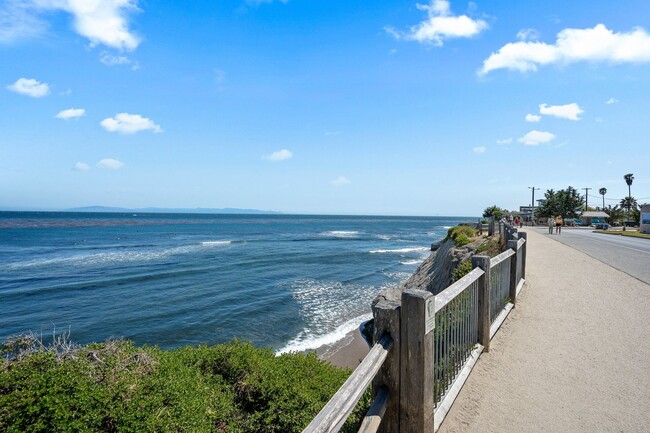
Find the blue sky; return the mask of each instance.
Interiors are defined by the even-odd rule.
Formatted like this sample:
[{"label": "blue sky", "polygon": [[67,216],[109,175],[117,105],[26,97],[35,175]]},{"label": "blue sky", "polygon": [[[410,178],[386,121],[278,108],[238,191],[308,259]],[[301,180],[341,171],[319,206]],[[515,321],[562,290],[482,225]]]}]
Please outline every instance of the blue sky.
[{"label": "blue sky", "polygon": [[492,203],[511,209],[531,202],[530,186],[546,189],[591,187],[589,204],[603,203],[597,189],[606,187],[608,205],[628,194],[623,175],[634,172],[633,196],[650,203],[649,101],[650,93],[650,3],[644,0],[617,2],[571,1],[476,1],[341,1],[335,0],[148,2],[132,0],[0,0],[0,209],[55,209],[92,205],[132,207],[241,207],[303,213],[422,215],[477,215]]}]

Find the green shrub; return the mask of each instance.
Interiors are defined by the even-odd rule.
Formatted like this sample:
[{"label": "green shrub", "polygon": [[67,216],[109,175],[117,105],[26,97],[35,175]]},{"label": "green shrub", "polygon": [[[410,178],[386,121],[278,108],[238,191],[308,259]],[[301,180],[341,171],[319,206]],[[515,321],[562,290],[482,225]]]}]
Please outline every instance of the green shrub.
[{"label": "green shrub", "polygon": [[456,226],[449,229],[447,236],[445,240],[451,239],[454,240],[455,245],[459,247],[467,244],[471,242],[471,238],[477,237],[477,231],[471,227],[467,226]]},{"label": "green shrub", "polygon": [[477,247],[476,252],[477,254],[483,253],[487,253],[490,257],[494,257],[500,253],[501,251],[500,243],[498,239],[494,239],[484,243]]},{"label": "green shrub", "polygon": [[459,234],[454,240],[456,246],[459,247],[463,246],[470,243],[472,241],[464,234]]},{"label": "green shrub", "polygon": [[467,260],[463,262],[457,267],[457,268],[452,271],[452,281],[457,281],[472,271],[473,267],[472,268],[471,260]]},{"label": "green shrub", "polygon": [[[131,342],[120,339],[61,351],[41,347],[9,360],[0,360],[0,431],[7,432],[235,432],[301,432],[348,377],[351,371],[337,368],[318,359],[315,354],[287,354],[276,357],[272,350],[255,348],[251,343],[235,340],[231,343],[213,346],[186,347],[167,351],[152,347],[137,347]],[[370,404],[368,391],[342,432],[356,431],[360,420]]]}]

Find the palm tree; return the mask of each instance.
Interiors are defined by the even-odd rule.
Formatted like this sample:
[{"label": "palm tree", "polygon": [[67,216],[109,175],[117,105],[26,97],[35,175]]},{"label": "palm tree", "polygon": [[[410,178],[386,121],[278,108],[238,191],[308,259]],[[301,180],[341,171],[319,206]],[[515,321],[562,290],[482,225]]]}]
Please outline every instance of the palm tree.
[{"label": "palm tree", "polygon": [[635,198],[629,196],[622,199],[621,198],[620,205],[622,208],[626,208],[629,212],[633,209],[635,209],[639,206]]},{"label": "palm tree", "polygon": [[633,174],[631,173],[629,173],[625,175],[624,178],[628,186],[628,197],[631,197],[631,186],[633,182],[634,178]]},{"label": "palm tree", "polygon": [[599,193],[603,196],[603,206],[602,208],[604,211],[605,207],[605,201],[604,203],[605,197],[606,192],[607,194],[607,189],[603,187],[599,189]]},{"label": "palm tree", "polygon": [[623,221],[625,217],[625,213],[623,209],[617,205],[613,207],[610,205],[606,211],[609,216],[607,219],[610,225],[614,225],[616,223]]},{"label": "palm tree", "polygon": [[[628,186],[628,197],[631,197],[631,186],[633,182],[634,178],[634,177],[632,173],[629,173],[623,176]],[[628,205],[628,221],[629,219],[630,208]],[[623,228],[625,231],[625,224]]]}]

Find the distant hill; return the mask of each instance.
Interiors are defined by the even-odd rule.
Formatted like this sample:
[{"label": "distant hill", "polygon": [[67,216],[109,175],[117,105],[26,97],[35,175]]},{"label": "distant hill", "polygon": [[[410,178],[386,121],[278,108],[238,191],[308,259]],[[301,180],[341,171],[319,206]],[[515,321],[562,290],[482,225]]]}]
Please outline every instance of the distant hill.
[{"label": "distant hill", "polygon": [[176,213],[199,214],[280,214],[282,212],[250,209],[228,208],[194,208],[190,209],[186,208],[158,208],[154,207],[144,208],[127,208],[100,206],[87,206],[85,207],[81,207],[66,209],[63,211],[67,212],[112,213],[130,213],[134,212],[141,213]]}]

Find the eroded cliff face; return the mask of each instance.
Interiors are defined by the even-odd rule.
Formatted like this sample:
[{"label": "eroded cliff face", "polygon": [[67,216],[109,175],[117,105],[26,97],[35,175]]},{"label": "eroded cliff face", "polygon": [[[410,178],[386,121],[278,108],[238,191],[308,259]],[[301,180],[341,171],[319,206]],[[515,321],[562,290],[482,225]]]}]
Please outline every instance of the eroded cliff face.
[{"label": "eroded cliff face", "polygon": [[384,300],[394,303],[399,303],[401,298],[401,293],[407,289],[416,289],[429,291],[435,295],[443,290],[452,284],[452,272],[463,262],[471,258],[475,253],[477,248],[484,243],[489,241],[489,238],[481,237],[475,241],[462,247],[455,247],[454,241],[450,239],[440,244],[436,251],[433,251],[416,270],[412,276],[404,283],[389,288],[380,293],[373,301],[372,306],[376,305],[379,301]]}]

